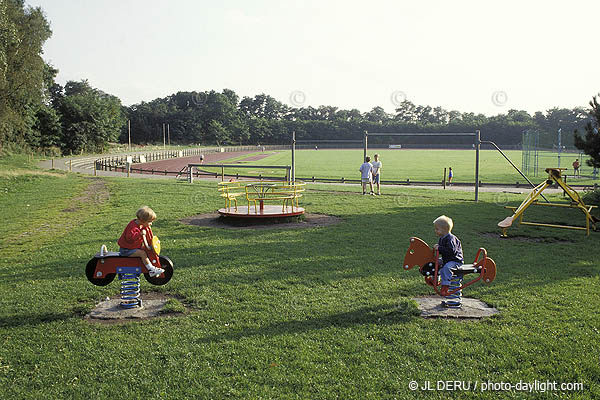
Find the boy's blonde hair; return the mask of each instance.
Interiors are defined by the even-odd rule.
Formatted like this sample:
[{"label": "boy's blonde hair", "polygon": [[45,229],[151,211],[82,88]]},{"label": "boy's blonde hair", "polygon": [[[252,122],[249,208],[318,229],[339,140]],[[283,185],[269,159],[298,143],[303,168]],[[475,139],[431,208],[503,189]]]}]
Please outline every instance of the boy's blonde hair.
[{"label": "boy's blonde hair", "polygon": [[136,213],[137,218],[141,221],[144,222],[150,222],[154,221],[157,217],[155,213],[150,207],[146,206],[142,206]]},{"label": "boy's blonde hair", "polygon": [[444,215],[443,215],[433,220],[433,224],[443,229],[449,233],[452,231],[453,227],[453,220],[450,218]]}]

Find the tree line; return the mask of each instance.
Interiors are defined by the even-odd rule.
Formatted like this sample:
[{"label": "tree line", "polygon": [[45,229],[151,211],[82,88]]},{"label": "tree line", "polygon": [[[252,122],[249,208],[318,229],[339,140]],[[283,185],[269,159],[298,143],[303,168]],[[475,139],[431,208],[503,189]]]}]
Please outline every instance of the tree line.
[{"label": "tree line", "polygon": [[[501,145],[518,145],[521,141],[523,132],[527,130],[540,132],[540,146],[551,148],[557,145],[557,132],[560,127],[563,133],[563,145],[573,147],[573,132],[584,127],[591,119],[590,112],[582,108],[554,108],[544,112],[537,112],[532,115],[522,110],[509,110],[505,113],[489,117],[483,114],[455,111],[448,111],[441,107],[420,106],[406,100],[397,105],[394,113],[387,113],[380,105],[365,113],[356,109],[346,110],[331,106],[307,107],[291,107],[266,94],[240,98],[233,90],[226,89],[222,91],[182,92],[127,107],[127,118],[131,120],[131,139],[137,143],[157,143],[163,140],[162,124],[168,124],[172,141],[177,143],[246,144],[286,144],[290,142],[291,132],[295,131],[298,140],[322,140],[361,139],[364,131],[375,132],[473,132],[480,129],[485,140],[491,140]],[[403,138],[401,142],[427,144],[440,139],[430,138]],[[460,139],[452,139],[444,144],[461,144]],[[127,131],[122,131],[121,142],[127,142]],[[372,138],[373,143],[390,139]]]},{"label": "tree line", "polygon": [[[563,144],[570,147],[576,144],[582,149],[596,148],[598,137],[597,130],[599,114],[596,99],[591,102],[592,111],[581,108],[555,108],[531,115],[526,111],[512,109],[494,116],[412,104],[408,99],[398,103],[393,113],[388,113],[379,105],[367,112],[342,109],[333,106],[305,107],[291,107],[266,94],[240,98],[232,89],[179,92],[169,96],[124,107],[119,98],[90,85],[87,80],[69,81],[62,87],[56,81],[58,70],[43,59],[43,44],[53,34],[41,8],[26,6],[23,0],[0,0],[0,148],[52,150],[63,154],[104,151],[111,142],[128,143],[129,137],[127,121],[131,123],[131,141],[137,144],[163,143],[163,124],[168,125],[170,141],[175,144],[233,145],[290,143],[291,132],[295,131],[298,140],[324,140],[361,139],[364,132],[473,132],[480,129],[484,140],[491,140],[500,145],[518,145],[525,130],[540,132],[540,146],[550,148],[557,145],[557,129],[562,128]],[[438,139],[430,138],[403,138],[402,143],[432,143]],[[469,140],[452,139],[451,144],[469,144]],[[370,143],[375,144],[389,139],[372,137]],[[587,135],[571,134],[583,129]]]}]

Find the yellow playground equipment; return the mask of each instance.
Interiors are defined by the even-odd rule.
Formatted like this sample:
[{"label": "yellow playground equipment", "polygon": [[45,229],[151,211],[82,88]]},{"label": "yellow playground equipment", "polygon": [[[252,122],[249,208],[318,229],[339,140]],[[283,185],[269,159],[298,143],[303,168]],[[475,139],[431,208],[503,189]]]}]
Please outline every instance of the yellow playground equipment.
[{"label": "yellow playground equipment", "polygon": [[[221,197],[225,199],[225,208],[219,210],[220,214],[227,216],[281,217],[304,214],[304,209],[299,207],[299,198],[302,197],[305,190],[305,183],[297,181],[295,182],[271,182],[265,181],[257,182],[232,180],[228,182],[222,182],[218,183],[218,187]],[[247,206],[238,206],[237,202],[238,198],[244,198],[247,202]],[[269,206],[264,204],[270,202],[280,203],[282,206]]]},{"label": "yellow playground equipment", "polygon": [[[565,168],[548,168],[545,170],[548,174],[548,179],[536,186],[520,205],[519,207],[515,207],[505,206],[505,208],[513,210],[513,215],[499,222],[498,225],[502,230],[501,237],[507,237],[506,231],[518,217],[518,223],[524,225],[529,225],[568,229],[583,230],[589,235],[590,231],[590,224],[596,231],[596,224],[600,220],[590,213],[597,206],[589,206],[585,205],[578,193],[563,180],[561,175]],[[532,222],[527,222],[523,221],[523,213],[530,205],[535,205],[555,207],[572,208],[580,209],[585,214],[586,222],[586,227]],[[555,182],[560,186],[571,200],[571,204],[553,203],[543,203],[536,200],[546,188]]]}]

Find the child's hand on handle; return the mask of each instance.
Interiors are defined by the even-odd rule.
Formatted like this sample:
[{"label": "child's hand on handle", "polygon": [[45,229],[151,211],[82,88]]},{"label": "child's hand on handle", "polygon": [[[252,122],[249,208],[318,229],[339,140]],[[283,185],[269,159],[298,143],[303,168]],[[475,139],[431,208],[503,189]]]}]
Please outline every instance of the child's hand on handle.
[{"label": "child's hand on handle", "polygon": [[146,229],[144,229],[142,230],[143,240],[144,244],[147,249],[150,249],[150,247],[147,240],[146,235],[147,233]]},{"label": "child's hand on handle", "polygon": [[436,252],[438,250],[439,246],[438,244],[434,244],[433,248]]}]

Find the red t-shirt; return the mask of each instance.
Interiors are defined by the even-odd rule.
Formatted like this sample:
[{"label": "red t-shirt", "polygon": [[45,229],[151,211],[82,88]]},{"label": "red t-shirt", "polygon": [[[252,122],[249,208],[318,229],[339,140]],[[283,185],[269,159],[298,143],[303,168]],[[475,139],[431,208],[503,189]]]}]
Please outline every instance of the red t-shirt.
[{"label": "red t-shirt", "polygon": [[144,229],[147,231],[146,238],[149,244],[150,244],[152,237],[152,232],[149,226],[144,228],[137,224],[135,218],[127,225],[118,241],[118,245],[123,248],[130,249],[137,249],[144,248],[142,229]]}]

